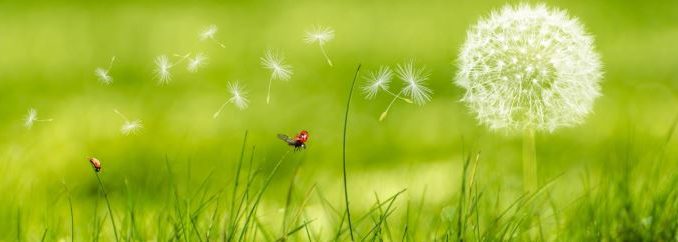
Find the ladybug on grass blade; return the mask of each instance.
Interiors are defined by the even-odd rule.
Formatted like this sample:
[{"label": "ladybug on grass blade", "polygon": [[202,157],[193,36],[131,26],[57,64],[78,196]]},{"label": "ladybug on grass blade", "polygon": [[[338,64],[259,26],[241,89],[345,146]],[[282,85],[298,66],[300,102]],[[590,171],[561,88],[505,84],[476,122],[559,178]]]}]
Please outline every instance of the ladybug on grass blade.
[{"label": "ladybug on grass blade", "polygon": [[89,161],[92,165],[95,171],[96,172],[100,172],[101,168],[101,162],[96,158],[93,157],[89,159]]},{"label": "ladybug on grass blade", "polygon": [[306,144],[305,144],[308,140],[309,136],[308,132],[306,130],[302,130],[299,134],[293,137],[290,137],[286,135],[282,134],[277,134],[278,138],[284,141],[289,145],[295,147],[295,151],[300,149],[301,148],[306,148]]}]

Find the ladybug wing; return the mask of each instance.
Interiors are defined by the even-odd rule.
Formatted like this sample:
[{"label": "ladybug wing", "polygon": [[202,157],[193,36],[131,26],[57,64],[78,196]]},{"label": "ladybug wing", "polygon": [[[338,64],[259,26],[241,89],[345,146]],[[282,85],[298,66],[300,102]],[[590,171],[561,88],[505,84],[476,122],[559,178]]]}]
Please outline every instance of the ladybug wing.
[{"label": "ladybug wing", "polygon": [[277,137],[282,140],[286,142],[289,145],[295,145],[296,141],[288,136],[283,134],[278,134]]}]

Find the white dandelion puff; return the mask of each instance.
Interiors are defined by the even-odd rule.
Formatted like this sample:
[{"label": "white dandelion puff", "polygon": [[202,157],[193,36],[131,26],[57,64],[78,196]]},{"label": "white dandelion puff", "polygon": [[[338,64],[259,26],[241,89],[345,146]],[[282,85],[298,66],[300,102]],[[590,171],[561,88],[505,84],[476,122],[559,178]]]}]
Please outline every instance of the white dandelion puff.
[{"label": "white dandelion puff", "polygon": [[33,108],[30,108],[27,115],[25,116],[24,121],[24,125],[27,129],[31,129],[35,122],[50,122],[54,120],[52,119],[39,119],[38,116],[37,110]]},{"label": "white dandelion puff", "polygon": [[534,130],[553,132],[556,128],[571,126],[581,123],[591,111],[594,100],[600,95],[599,81],[602,76],[600,59],[593,46],[593,38],[587,34],[579,21],[569,17],[563,10],[549,9],[542,4],[535,7],[527,5],[507,6],[500,11],[492,13],[488,18],[482,19],[468,31],[468,36],[460,52],[458,62],[459,70],[456,77],[456,84],[466,90],[463,100],[481,123],[487,125],[490,129],[512,131]]},{"label": "white dandelion puff", "polygon": [[396,68],[396,76],[403,81],[404,85],[397,94],[387,91],[394,97],[379,118],[379,121],[383,121],[396,100],[400,99],[408,103],[414,103],[421,106],[430,101],[432,90],[425,85],[425,81],[428,79],[429,73],[423,68],[417,68],[412,59],[404,64],[398,64]]},{"label": "white dandelion puff", "polygon": [[95,70],[95,75],[100,82],[106,85],[110,85],[113,81],[112,77],[109,73],[117,57],[113,56],[109,64],[108,68],[97,67]]},{"label": "white dandelion puff", "polygon": [[405,86],[402,90],[403,94],[410,97],[413,100],[415,104],[422,105],[431,100],[431,96],[432,90],[426,86],[425,81],[429,78],[429,73],[423,68],[416,68],[413,60],[411,60],[402,65],[398,65],[396,69],[396,73],[401,80],[405,82]]},{"label": "white dandelion puff", "polygon": [[201,41],[210,40],[211,40],[219,45],[220,47],[225,48],[225,46],[224,44],[217,40],[216,41],[215,35],[218,31],[218,27],[215,25],[211,25],[207,27],[199,34],[199,36]]},{"label": "white dandelion puff", "polygon": [[231,103],[241,110],[247,109],[249,102],[247,98],[247,91],[240,85],[238,81],[233,82],[229,82],[228,85],[229,92],[231,96],[227,101],[223,103],[219,109],[213,114],[213,118],[217,118],[225,107],[226,105]]},{"label": "white dandelion puff", "polygon": [[199,68],[200,68],[206,64],[207,57],[203,54],[201,53],[197,53],[193,58],[189,58],[188,61],[187,65],[186,67],[188,71],[193,73],[197,72]]},{"label": "white dandelion puff", "polygon": [[536,130],[551,132],[560,127],[573,126],[582,122],[591,111],[594,101],[600,94],[599,82],[602,77],[600,58],[593,47],[593,38],[586,33],[581,23],[560,10],[547,8],[543,5],[533,6],[524,4],[517,6],[508,5],[498,12],[493,12],[488,18],[482,19],[468,31],[466,40],[460,52],[458,62],[459,67],[455,83],[466,91],[462,100],[476,116],[477,120],[491,129],[523,133],[523,187],[526,192],[535,192],[538,188],[538,177],[534,135]]},{"label": "white dandelion puff", "polygon": [[114,109],[114,112],[122,118],[124,122],[120,129],[120,132],[124,135],[126,135],[137,134],[143,127],[142,121],[138,119],[134,120],[130,120],[124,115],[116,109]]},{"label": "white dandelion puff", "polygon": [[316,24],[310,31],[307,31],[304,40],[307,44],[311,44],[318,43],[319,46],[323,55],[326,59],[329,65],[333,66],[332,62],[328,56],[324,48],[324,44],[334,39],[334,30],[328,27],[321,26]]},{"label": "white dandelion puff", "polygon": [[291,66],[286,64],[284,56],[280,53],[270,49],[266,51],[265,56],[261,58],[261,63],[263,67],[270,70],[271,74],[269,80],[266,103],[270,103],[270,92],[273,79],[279,80],[286,81],[290,79],[293,72]]}]

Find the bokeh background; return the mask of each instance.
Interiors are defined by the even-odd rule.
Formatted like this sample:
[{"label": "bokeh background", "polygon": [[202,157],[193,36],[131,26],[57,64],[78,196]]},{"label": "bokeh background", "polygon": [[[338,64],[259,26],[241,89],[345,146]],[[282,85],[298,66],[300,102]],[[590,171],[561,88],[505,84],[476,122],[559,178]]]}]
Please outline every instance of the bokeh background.
[{"label": "bokeh background", "polygon": [[[81,226],[77,233],[88,234],[90,217],[101,198],[87,158],[93,156],[103,161],[103,178],[114,201],[124,204],[127,183],[139,205],[152,213],[161,210],[169,190],[166,158],[174,169],[174,176],[188,191],[213,171],[213,189],[229,184],[245,132],[249,132],[248,148],[256,144],[255,164],[266,171],[288,148],[274,136],[278,133],[293,134],[304,128],[310,132],[309,149],[291,154],[265,196],[260,216],[276,218],[294,168],[299,165],[299,186],[304,190],[316,183],[336,206],[342,205],[341,174],[341,148],[344,108],[353,72],[362,63],[362,75],[383,65],[393,66],[411,59],[431,72],[428,84],[434,93],[431,102],[423,106],[397,102],[383,123],[377,120],[391,98],[382,94],[368,102],[359,91],[354,97],[348,127],[348,172],[351,203],[358,211],[374,202],[375,192],[385,197],[407,187],[406,200],[424,198],[428,209],[436,216],[456,194],[464,152],[481,152],[478,182],[494,197],[507,197],[500,203],[508,203],[521,189],[520,137],[493,132],[479,125],[460,100],[463,91],[452,83],[456,71],[455,60],[468,26],[508,2],[500,1],[287,1],[5,1],[0,4],[0,230],[1,238],[15,238],[17,219],[29,238],[38,238],[45,227],[54,227],[56,236],[66,236],[68,213],[62,182],[70,188]],[[565,205],[582,190],[583,176],[598,180],[625,166],[616,158],[619,151],[628,149],[651,150],[670,136],[671,126],[678,114],[678,20],[678,1],[545,1],[546,5],[563,9],[580,19],[594,39],[604,65],[601,96],[595,103],[594,112],[583,125],[537,135],[537,152],[541,182],[557,178],[553,194]],[[203,52],[209,57],[208,64],[196,73],[189,73],[182,65],[172,69],[173,77],[168,86],[157,86],[153,73],[155,56]],[[269,74],[258,62],[267,48],[281,49],[295,70],[290,82],[273,82],[271,104],[264,103]],[[325,46],[335,65],[328,67],[317,45],[304,44],[304,33],[317,24],[333,28],[337,37]],[[251,104],[243,111],[229,105],[218,119],[211,116],[228,97],[227,82],[238,80],[247,87]],[[118,130],[124,121],[112,111],[116,108],[132,119],[142,119],[144,127],[138,135],[124,136]],[[107,87],[96,80],[94,68],[107,66],[112,55],[118,58],[110,72],[115,82]],[[212,23],[220,27],[215,38],[225,43],[225,49],[209,41],[200,42],[197,34]],[[40,118],[54,118],[52,122],[39,122],[30,130],[22,126],[29,108],[36,108]],[[668,157],[676,157],[678,141],[668,138]],[[665,176],[676,170],[662,169]],[[651,165],[637,162],[632,166]]]}]

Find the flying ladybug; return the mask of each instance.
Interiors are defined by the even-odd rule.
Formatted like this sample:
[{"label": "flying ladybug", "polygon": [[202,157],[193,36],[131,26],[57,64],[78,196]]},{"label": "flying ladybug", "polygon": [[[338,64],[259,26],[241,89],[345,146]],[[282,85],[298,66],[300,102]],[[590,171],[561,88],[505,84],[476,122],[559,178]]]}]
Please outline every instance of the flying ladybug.
[{"label": "flying ladybug", "polygon": [[300,133],[293,137],[290,137],[284,134],[277,134],[278,138],[284,141],[290,146],[294,146],[295,150],[295,151],[300,149],[301,148],[306,148],[306,142],[308,141],[309,135],[307,131],[303,129]]}]

